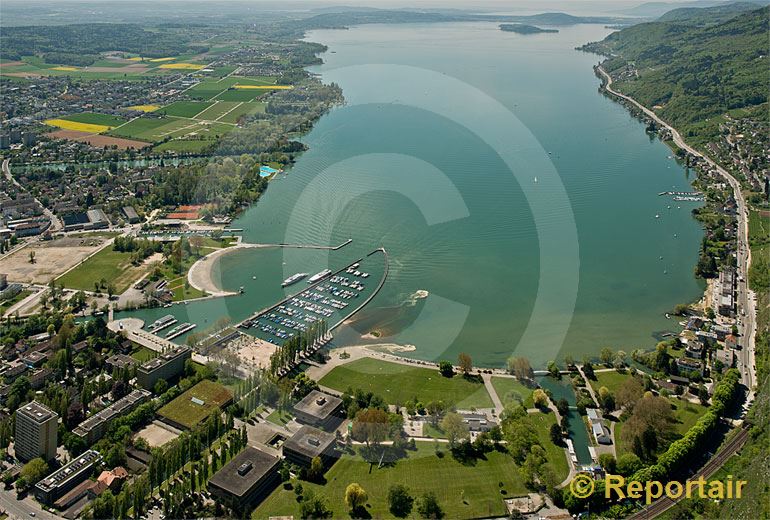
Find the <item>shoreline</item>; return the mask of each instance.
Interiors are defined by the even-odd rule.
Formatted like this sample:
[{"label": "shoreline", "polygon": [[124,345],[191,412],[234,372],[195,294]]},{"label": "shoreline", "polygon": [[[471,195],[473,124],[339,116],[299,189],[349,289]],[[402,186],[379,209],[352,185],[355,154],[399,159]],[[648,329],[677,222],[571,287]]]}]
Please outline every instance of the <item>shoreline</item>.
[{"label": "shoreline", "polygon": [[240,241],[243,237],[239,237],[238,243],[212,252],[198,259],[188,270],[187,279],[190,286],[206,293],[208,297],[223,297],[239,294],[232,291],[226,291],[213,280],[213,271],[216,261],[230,252],[245,249],[293,248],[298,249],[316,249],[334,251],[341,249],[353,241],[350,239],[336,246],[324,246],[308,244],[263,244],[244,242]]}]

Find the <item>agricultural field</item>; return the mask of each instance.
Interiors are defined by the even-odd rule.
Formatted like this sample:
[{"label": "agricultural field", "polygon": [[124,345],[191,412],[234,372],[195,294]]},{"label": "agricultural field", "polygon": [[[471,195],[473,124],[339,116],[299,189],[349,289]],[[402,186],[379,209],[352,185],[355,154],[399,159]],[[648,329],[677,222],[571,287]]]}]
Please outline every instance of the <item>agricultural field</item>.
[{"label": "agricultural field", "polygon": [[[225,101],[251,101],[265,93],[273,89],[279,88],[275,83],[275,78],[267,77],[249,77],[229,76],[216,81],[212,80],[206,81],[202,81],[187,91],[188,95],[193,98],[203,100],[210,100],[215,99]],[[248,89],[236,87],[247,87],[263,87]]]},{"label": "agricultural field", "polygon": [[265,104],[260,102],[245,102],[240,104],[229,112],[221,117],[218,121],[229,123],[237,123],[239,119],[243,116],[259,113],[265,113]]},{"label": "agricultural field", "polygon": [[166,106],[158,110],[157,113],[172,116],[192,118],[212,105],[212,102],[192,101],[177,101]]},{"label": "agricultural field", "polygon": [[[487,453],[486,457],[465,464],[457,460],[443,448],[441,457],[437,457],[433,442],[416,442],[417,449],[393,463],[379,467],[366,461],[358,455],[345,455],[327,472],[325,485],[302,482],[303,488],[324,496],[335,518],[346,517],[349,510],[344,501],[345,489],[352,482],[358,482],[369,494],[367,513],[374,518],[391,518],[387,498],[388,489],[395,484],[403,484],[408,487],[412,495],[419,497],[428,492],[434,492],[447,518],[481,518],[506,516],[506,509],[502,500],[505,496],[516,496],[527,493],[522,477],[510,455],[504,452],[494,451]],[[287,490],[281,485],[251,514],[254,519],[281,516],[300,518],[300,507],[293,490]]]},{"label": "agricultural field", "polygon": [[390,404],[402,404],[415,397],[424,404],[436,400],[441,400],[448,406],[455,406],[462,409],[475,408],[491,408],[493,404],[484,384],[466,379],[459,375],[449,378],[441,376],[437,369],[421,368],[369,358],[362,358],[340,366],[336,367],[319,381],[320,385],[343,392],[349,388],[370,391],[381,396]]},{"label": "agricultural field", "polygon": [[158,110],[162,107],[158,105],[147,104],[149,105],[137,105],[126,107],[126,109],[144,112],[153,112]]},{"label": "agricultural field", "polygon": [[191,428],[207,418],[211,413],[224,406],[232,400],[232,394],[221,384],[208,380],[203,380],[160,409],[157,413],[162,417],[187,428]]},{"label": "agricultural field", "polygon": [[89,124],[100,125],[111,127],[116,127],[126,122],[126,119],[106,114],[86,112],[69,115],[61,118],[65,120]]}]

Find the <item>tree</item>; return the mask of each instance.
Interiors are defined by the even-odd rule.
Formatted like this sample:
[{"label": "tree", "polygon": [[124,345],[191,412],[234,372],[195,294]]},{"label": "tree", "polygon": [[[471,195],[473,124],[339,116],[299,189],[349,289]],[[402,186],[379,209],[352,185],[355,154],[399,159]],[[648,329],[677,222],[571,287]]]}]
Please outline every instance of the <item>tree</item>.
[{"label": "tree", "polygon": [[552,441],[555,445],[562,445],[562,430],[560,424],[553,423],[550,428],[550,437]]},{"label": "tree", "polygon": [[548,405],[548,396],[543,390],[538,388],[533,393],[533,398],[535,406],[539,408],[546,408]]},{"label": "tree", "polygon": [[627,453],[622,455],[617,459],[616,468],[619,474],[624,476],[628,476],[632,475],[642,468],[644,465],[637,455],[631,453]]},{"label": "tree", "polygon": [[23,466],[20,472],[20,476],[25,480],[28,485],[34,485],[49,473],[49,465],[41,458],[34,458]]},{"label": "tree", "polygon": [[309,490],[305,492],[304,497],[300,505],[300,515],[302,519],[308,519],[329,518],[332,516],[332,512],[328,507],[324,498]]},{"label": "tree", "polygon": [[431,417],[431,421],[434,426],[437,426],[439,421],[443,415],[446,409],[443,401],[437,400],[429,402],[426,406],[426,410]]},{"label": "tree", "polygon": [[388,502],[390,511],[395,517],[404,518],[410,514],[413,506],[414,500],[410,493],[409,489],[405,486],[401,484],[397,484],[390,487],[388,493]]},{"label": "tree", "polygon": [[35,262],[35,252],[34,250],[30,250],[29,253],[29,262],[30,264],[34,264]]},{"label": "tree", "polygon": [[463,420],[462,416],[455,412],[450,412],[445,416],[441,422],[441,428],[445,433],[449,441],[450,447],[454,447],[457,442],[464,439],[469,438],[469,432],[468,427]]},{"label": "tree", "polygon": [[427,519],[441,519],[444,515],[443,511],[439,504],[435,494],[432,492],[428,492],[422,497],[417,506],[417,510],[421,517]]},{"label": "tree", "polygon": [[600,360],[604,365],[609,366],[612,364],[613,354],[612,350],[607,347],[601,349],[600,354]]},{"label": "tree", "polygon": [[324,471],[324,467],[322,459],[316,455],[311,461],[310,467],[307,472],[307,476],[309,481],[319,481],[323,477]]},{"label": "tree", "polygon": [[556,402],[556,406],[557,410],[561,416],[565,416],[568,415],[569,411],[569,403],[566,398],[561,398]]},{"label": "tree", "polygon": [[561,376],[560,370],[559,370],[558,366],[555,361],[550,361],[547,366],[547,372],[548,370],[550,376],[558,380]]},{"label": "tree", "polygon": [[523,357],[512,357],[507,360],[508,371],[522,381],[530,381],[534,379],[534,372],[528,359]]},{"label": "tree", "polygon": [[617,391],[615,399],[616,405],[629,411],[632,411],[634,405],[641,396],[643,392],[644,388],[642,383],[638,377],[632,376],[625,379],[620,387]]},{"label": "tree", "polygon": [[466,353],[460,353],[458,356],[458,364],[461,370],[466,377],[471,373],[473,367],[472,364],[472,360],[470,356]]},{"label": "tree", "polygon": [[615,400],[613,396],[609,390],[606,386],[602,386],[599,390],[599,403],[603,409],[607,412],[613,411],[615,407]]},{"label": "tree", "polygon": [[386,411],[375,408],[369,408],[358,412],[353,422],[352,433],[354,439],[361,441],[366,442],[367,446],[371,444],[377,445],[386,439],[390,430],[390,420],[389,415]]},{"label": "tree", "polygon": [[449,361],[439,361],[439,370],[442,376],[447,377],[452,377],[454,374],[454,369],[452,365]]},{"label": "tree", "polygon": [[582,369],[584,374],[586,378],[593,380],[596,379],[592,363],[589,361],[584,361],[584,363]]},{"label": "tree", "polygon": [[162,379],[158,379],[153,388],[154,392],[158,395],[161,395],[165,393],[168,388],[168,384],[166,380],[161,378]]},{"label": "tree", "polygon": [[598,461],[601,466],[607,473],[614,474],[616,471],[616,459],[612,454],[608,453],[604,453],[599,456]]},{"label": "tree", "polygon": [[357,483],[350,483],[345,490],[345,497],[344,495],[345,502],[354,513],[364,507],[368,498],[366,491]]}]

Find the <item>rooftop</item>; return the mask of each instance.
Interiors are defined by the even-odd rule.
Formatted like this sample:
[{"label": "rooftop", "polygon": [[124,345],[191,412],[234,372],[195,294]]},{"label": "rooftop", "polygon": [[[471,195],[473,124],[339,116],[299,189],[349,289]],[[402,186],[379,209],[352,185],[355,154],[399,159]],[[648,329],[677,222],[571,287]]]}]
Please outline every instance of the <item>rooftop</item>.
[{"label": "rooftop", "polygon": [[261,479],[276,468],[280,462],[279,458],[253,447],[247,447],[235,457],[219,471],[211,477],[209,484],[216,486],[238,497],[243,497]]},{"label": "rooftop", "polygon": [[64,466],[50,474],[38,483],[37,487],[45,491],[49,491],[58,487],[71,478],[76,475],[85,468],[93,466],[101,457],[98,451],[92,450],[88,450]]},{"label": "rooftop", "polygon": [[43,423],[53,417],[58,418],[58,414],[42,404],[36,401],[32,401],[17,410],[17,413],[25,416],[39,423]]},{"label": "rooftop", "polygon": [[90,430],[104,422],[111,420],[117,416],[122,414],[123,411],[132,406],[138,401],[144,400],[152,396],[149,391],[142,389],[136,389],[129,394],[97,413],[80,423],[77,427],[73,429],[73,433],[80,436],[86,436]]},{"label": "rooftop", "polygon": [[145,371],[152,371],[160,367],[182,355],[190,350],[187,346],[180,345],[164,352],[160,355],[142,364],[140,368]]},{"label": "rooftop", "polygon": [[341,399],[324,393],[317,390],[313,390],[304,398],[294,406],[295,411],[303,413],[323,420],[333,413],[342,403]]},{"label": "rooftop", "polygon": [[306,456],[311,459],[324,453],[336,440],[334,435],[312,427],[304,425],[293,436],[284,442],[283,446],[284,450],[288,449]]}]

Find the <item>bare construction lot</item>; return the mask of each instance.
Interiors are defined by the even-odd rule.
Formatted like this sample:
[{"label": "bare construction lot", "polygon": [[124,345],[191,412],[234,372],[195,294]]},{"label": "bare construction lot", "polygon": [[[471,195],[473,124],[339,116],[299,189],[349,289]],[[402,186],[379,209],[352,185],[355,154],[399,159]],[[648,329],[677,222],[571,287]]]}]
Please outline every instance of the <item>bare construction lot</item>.
[{"label": "bare construction lot", "polygon": [[[46,284],[78,264],[84,259],[101,248],[108,239],[100,236],[72,236],[44,242],[32,242],[25,247],[11,254],[0,259],[0,272],[8,274],[8,281],[26,283]],[[30,253],[34,253],[34,264],[30,260]]]}]

